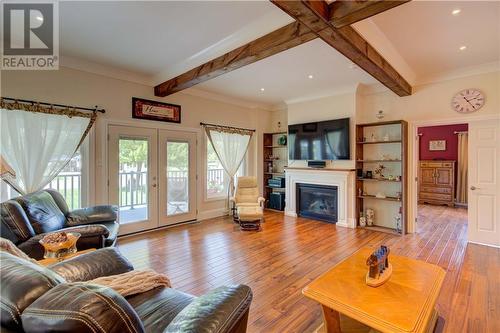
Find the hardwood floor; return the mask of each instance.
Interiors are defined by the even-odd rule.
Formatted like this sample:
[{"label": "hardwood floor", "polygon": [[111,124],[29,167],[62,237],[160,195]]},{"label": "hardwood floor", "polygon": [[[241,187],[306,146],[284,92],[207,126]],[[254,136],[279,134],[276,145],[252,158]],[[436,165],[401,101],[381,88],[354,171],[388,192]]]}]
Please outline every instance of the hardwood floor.
[{"label": "hardwood floor", "polygon": [[392,253],[411,257],[440,265],[448,272],[437,305],[441,318],[438,323],[437,331],[456,332],[500,332],[500,249],[466,243],[466,210],[424,205],[419,208],[418,233],[401,237],[363,229],[349,229],[307,219],[285,217],[280,213],[266,212],[266,221],[261,232],[240,232],[229,218],[220,218],[120,239],[118,245],[123,254],[132,261],[137,269],[150,268],[169,275],[174,288],[200,296],[217,285],[243,283],[251,286],[254,296],[250,312],[248,332],[311,332],[319,326],[322,320],[320,306],[302,295],[300,290],[315,278],[361,247],[383,244],[390,246]]}]

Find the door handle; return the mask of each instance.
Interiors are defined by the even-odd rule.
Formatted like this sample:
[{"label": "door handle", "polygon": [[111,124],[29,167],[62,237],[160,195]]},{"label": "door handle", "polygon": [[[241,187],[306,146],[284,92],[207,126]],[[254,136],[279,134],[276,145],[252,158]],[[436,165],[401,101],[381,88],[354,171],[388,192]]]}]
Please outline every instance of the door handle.
[{"label": "door handle", "polygon": [[472,186],[471,185],[470,190],[473,190],[480,189],[474,186]]},{"label": "door handle", "polygon": [[157,184],[152,184],[152,187],[155,188],[157,187]]}]

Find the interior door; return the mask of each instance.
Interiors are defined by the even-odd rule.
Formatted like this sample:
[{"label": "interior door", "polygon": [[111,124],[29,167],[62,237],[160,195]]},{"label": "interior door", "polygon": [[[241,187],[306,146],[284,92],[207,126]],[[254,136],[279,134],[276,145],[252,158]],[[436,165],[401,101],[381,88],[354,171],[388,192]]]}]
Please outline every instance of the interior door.
[{"label": "interior door", "polygon": [[161,226],[184,222],[196,219],[196,141],[196,133],[180,131],[175,131],[159,130],[159,223]]},{"label": "interior door", "polygon": [[469,186],[468,196],[469,200],[468,207],[469,207],[468,216],[469,220],[468,233],[468,240],[472,242],[500,246],[500,216],[499,212],[500,194],[500,120],[494,121],[483,121],[471,122],[469,126],[469,178],[468,182]]},{"label": "interior door", "polygon": [[108,126],[108,133],[108,189],[109,203],[119,205],[120,234],[126,234],[154,228],[158,226],[157,214],[158,210],[157,199],[157,168],[158,164],[157,157],[157,130],[153,129],[122,126]]}]

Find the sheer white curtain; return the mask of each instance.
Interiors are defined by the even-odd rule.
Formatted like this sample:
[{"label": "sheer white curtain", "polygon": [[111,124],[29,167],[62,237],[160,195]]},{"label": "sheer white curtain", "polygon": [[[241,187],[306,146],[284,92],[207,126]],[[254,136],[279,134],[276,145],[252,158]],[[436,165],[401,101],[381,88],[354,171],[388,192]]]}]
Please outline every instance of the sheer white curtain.
[{"label": "sheer white curtain", "polygon": [[219,160],[229,177],[228,200],[234,193],[234,178],[244,158],[249,146],[250,141],[253,131],[247,130],[242,130],[223,127],[213,127],[205,126],[206,133],[212,145]]},{"label": "sheer white curtain", "polygon": [[22,194],[31,193],[43,189],[64,167],[69,161],[92,125],[96,116],[70,116],[57,114],[0,108],[0,154],[8,164],[15,172],[15,179],[8,180],[16,190]]}]

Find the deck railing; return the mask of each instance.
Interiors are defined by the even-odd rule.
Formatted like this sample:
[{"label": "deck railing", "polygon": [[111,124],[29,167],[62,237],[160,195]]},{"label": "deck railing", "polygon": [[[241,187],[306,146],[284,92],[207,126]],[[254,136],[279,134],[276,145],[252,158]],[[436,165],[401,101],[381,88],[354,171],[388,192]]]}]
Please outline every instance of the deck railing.
[{"label": "deck railing", "polygon": [[[133,209],[136,206],[147,204],[147,170],[140,172],[119,172],[119,205],[120,207]],[[45,187],[54,189],[62,194],[71,210],[82,207],[81,182],[81,172],[62,172]],[[207,179],[209,186],[209,190],[216,190],[224,184],[224,169],[210,169],[207,173]],[[169,184],[175,184],[179,187],[187,182],[188,176],[188,171],[168,171],[167,175]]]}]

